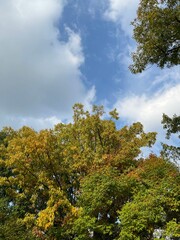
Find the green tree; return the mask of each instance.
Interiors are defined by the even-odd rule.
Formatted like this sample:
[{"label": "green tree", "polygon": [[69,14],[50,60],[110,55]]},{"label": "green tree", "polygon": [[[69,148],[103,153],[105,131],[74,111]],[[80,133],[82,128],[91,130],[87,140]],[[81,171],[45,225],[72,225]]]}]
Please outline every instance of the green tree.
[{"label": "green tree", "polygon": [[[178,139],[180,139],[180,116],[175,115],[171,118],[165,114],[163,114],[162,125],[163,123],[163,128],[167,131],[166,134],[166,138],[169,140],[172,134],[176,134]],[[172,160],[178,165],[179,165],[180,157],[180,148],[179,146],[175,146],[166,144],[162,143],[163,149],[161,153],[163,157],[167,159],[168,158]]]},{"label": "green tree", "polygon": [[133,64],[130,66],[130,70],[134,73],[139,73],[143,71],[148,65],[156,64],[161,68],[166,67],[171,67],[180,63],[180,29],[180,6],[178,0],[141,0],[138,8],[137,15],[136,19],[132,23],[134,27],[134,38],[138,44],[137,49],[132,55],[133,60]]},{"label": "green tree", "polygon": [[159,239],[179,239],[180,235],[180,176],[179,171],[176,166],[171,163],[164,160],[155,156],[150,156],[150,158],[142,161],[136,169],[132,171],[129,175],[132,177],[136,178],[140,185],[140,186],[134,193],[133,197],[131,201],[125,203],[120,212],[119,210],[119,216],[121,229],[119,237],[119,240],[134,240]]}]

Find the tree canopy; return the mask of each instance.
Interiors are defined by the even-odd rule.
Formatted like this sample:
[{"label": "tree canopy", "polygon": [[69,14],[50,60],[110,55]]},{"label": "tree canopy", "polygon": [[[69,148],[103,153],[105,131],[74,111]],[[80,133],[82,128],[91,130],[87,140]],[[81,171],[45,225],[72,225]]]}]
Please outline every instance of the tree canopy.
[{"label": "tree canopy", "polygon": [[180,63],[180,12],[180,5],[178,0],[141,0],[137,12],[137,16],[133,22],[134,30],[134,38],[138,44],[137,49],[132,55],[133,60],[133,64],[130,66],[130,70],[134,73],[139,73],[143,71],[148,65],[157,64],[158,67],[162,68],[167,67],[171,67]]},{"label": "tree canopy", "polygon": [[85,240],[92,239],[115,240],[154,239],[159,233],[162,239],[169,237],[173,239],[179,239],[180,235],[179,227],[180,215],[180,177],[179,170],[175,164],[154,155],[144,158],[140,155],[142,147],[150,147],[155,143],[156,133],[144,133],[142,123],[137,123],[117,129],[115,121],[118,117],[116,110],[111,111],[109,119],[103,117],[104,112],[103,107],[94,106],[92,113],[84,110],[83,105],[77,103],[74,107],[74,122],[67,124],[58,124],[52,129],[48,129],[37,132],[27,126],[16,131],[9,128],[3,129],[0,133],[0,163],[1,173],[0,182],[1,186],[0,191],[1,197],[0,206],[1,210],[0,219],[0,236],[1,240],[27,239],[32,240],[36,239],[53,240]]}]

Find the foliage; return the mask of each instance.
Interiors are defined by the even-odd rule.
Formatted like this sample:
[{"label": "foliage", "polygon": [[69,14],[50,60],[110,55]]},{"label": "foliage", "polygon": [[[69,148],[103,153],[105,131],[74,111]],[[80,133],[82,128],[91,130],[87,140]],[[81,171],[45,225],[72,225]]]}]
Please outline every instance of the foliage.
[{"label": "foliage", "polygon": [[[172,134],[179,133],[180,131],[180,116],[174,115],[173,118],[168,117],[166,114],[163,114],[163,118],[162,122],[164,129],[167,129],[167,138],[169,139],[171,135]],[[180,136],[180,135],[178,136],[179,138]]]},{"label": "foliage", "polygon": [[[120,238],[121,240],[125,239],[129,240],[140,239],[154,239],[158,231],[163,239],[170,237],[170,239],[174,239],[173,237],[179,236],[177,232],[177,227],[179,223],[180,217],[179,211],[180,207],[180,199],[179,195],[180,191],[180,179],[178,169],[172,164],[154,156],[150,156],[148,160],[141,162],[139,169],[133,170],[134,174],[133,175],[146,187],[142,187],[141,190],[134,194],[132,201],[126,203],[123,207],[121,211],[119,211],[119,216],[122,227],[120,234]],[[170,231],[169,225],[174,226]]]},{"label": "foliage", "polygon": [[[9,143],[10,140],[14,137],[15,137],[15,132],[13,129],[9,128],[4,128],[0,133],[0,174],[1,172],[0,179],[0,239],[5,240],[11,240],[9,239],[18,240],[20,239],[25,240],[33,240],[34,238],[31,233],[31,231],[27,231],[24,223],[20,219],[24,210],[22,209],[24,208],[19,205],[15,205],[14,203],[14,199],[11,193],[11,191],[7,182],[7,179],[10,178],[14,177],[14,175],[11,168],[7,168],[5,163],[6,161],[7,147]],[[12,189],[15,186],[11,186]]]},{"label": "foliage", "polygon": [[74,111],[73,123],[63,124],[58,124],[52,129],[48,129],[37,132],[27,126],[16,131],[9,129],[5,129],[0,132],[0,159],[1,175],[0,179],[1,187],[1,223],[0,227],[2,239],[27,239],[31,240],[35,239],[54,240],[58,239],[69,240],[73,239],[77,240],[100,239],[106,240],[129,239],[151,239],[157,228],[163,231],[164,236],[178,236],[179,212],[179,170],[171,163],[153,155],[146,159],[140,158],[141,148],[145,146],[151,147],[155,141],[156,133],[144,133],[142,123],[135,123],[130,126],[125,126],[121,129],[117,129],[115,122],[118,118],[116,110],[111,111],[109,119],[103,117],[104,112],[103,107],[94,106],[92,113],[84,110],[83,105],[75,104]]},{"label": "foliage", "polygon": [[[170,139],[171,135],[174,134],[180,139],[180,133],[179,135],[180,129],[180,116],[175,115],[171,118],[165,114],[163,114],[163,121],[162,119],[163,128],[166,129],[166,138],[169,139]],[[161,153],[163,156],[163,157],[167,159],[168,158],[172,160],[178,165],[180,160],[180,148],[179,146],[175,146],[169,145],[162,143],[163,149]]]},{"label": "foliage", "polygon": [[180,63],[179,61],[180,53],[179,55],[180,45],[180,30],[179,32],[180,24],[180,6],[178,0],[141,0],[138,9],[136,18],[133,23],[134,29],[134,38],[138,44],[136,52],[132,54],[133,61],[133,65],[130,66],[130,70],[134,73],[138,73],[143,71],[148,65],[156,64],[161,68],[166,67],[171,67]]}]

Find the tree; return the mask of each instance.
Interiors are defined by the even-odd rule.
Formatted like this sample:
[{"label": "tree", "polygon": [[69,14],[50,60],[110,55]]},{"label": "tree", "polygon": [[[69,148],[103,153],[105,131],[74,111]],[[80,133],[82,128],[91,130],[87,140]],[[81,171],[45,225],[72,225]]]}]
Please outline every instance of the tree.
[{"label": "tree", "polygon": [[82,104],[75,104],[73,122],[68,124],[58,124],[52,129],[48,129],[37,132],[28,127],[24,127],[19,130],[0,134],[1,146],[0,158],[1,174],[0,181],[1,185],[0,218],[1,222],[0,229],[2,239],[53,240],[61,239],[66,240],[119,240],[127,239],[131,240],[138,239],[142,240],[153,239],[157,230],[161,232],[164,239],[169,236],[176,240],[179,236],[179,220],[180,193],[179,170],[173,163],[153,155],[148,158],[140,158],[141,148],[145,146],[150,147],[155,142],[156,132],[144,133],[142,123],[137,123],[117,129],[115,122],[118,117],[115,110],[111,111],[109,119],[103,119],[104,111],[103,107],[94,106],[92,112],[85,111]]},{"label": "tree", "polygon": [[31,240],[35,239],[32,235],[31,231],[27,231],[25,225],[21,220],[22,215],[24,211],[23,207],[21,205],[15,204],[15,200],[13,195],[12,193],[12,189],[17,189],[15,185],[12,184],[12,185],[8,183],[7,179],[14,178],[15,176],[11,168],[6,167],[7,153],[7,148],[9,144],[10,141],[15,137],[16,133],[13,129],[9,128],[4,128],[0,133],[0,239],[5,240],[12,240],[10,239],[16,240],[20,239],[25,240]]},{"label": "tree", "polygon": [[[163,114],[162,125],[163,123],[163,128],[167,130],[166,137],[167,139],[171,139],[170,138],[172,134],[176,134],[178,139],[180,139],[180,133],[179,135],[180,129],[180,116],[175,115],[171,118],[165,114]],[[175,146],[169,145],[162,143],[163,149],[161,153],[164,158],[166,159],[168,158],[172,160],[178,165],[179,165],[180,157],[180,148],[179,146]]]},{"label": "tree", "polygon": [[130,67],[130,70],[134,73],[139,73],[143,71],[148,65],[157,64],[158,67],[163,68],[166,66],[171,67],[180,63],[180,30],[180,6],[178,0],[141,0],[138,9],[136,18],[132,24],[134,27],[134,38],[138,44],[136,52],[132,53],[133,63]]},{"label": "tree", "polygon": [[[171,239],[178,239],[179,235],[179,228],[180,214],[179,210],[180,202],[179,196],[180,192],[180,178],[179,171],[175,165],[161,158],[152,155],[148,158],[139,160],[133,165],[120,174],[118,170],[110,165],[97,170],[86,176],[83,181],[81,187],[82,194],[79,199],[79,205],[82,209],[81,215],[74,223],[74,227],[78,235],[75,239],[79,240],[91,239],[116,240],[114,239],[125,240],[141,240],[154,239],[158,232],[161,232],[161,237],[165,238],[171,236]],[[92,235],[88,235],[91,231]]]},{"label": "tree", "polygon": [[179,196],[180,192],[180,176],[179,171],[175,165],[153,155],[152,154],[149,158],[140,162],[138,167],[128,174],[130,178],[134,178],[140,183],[139,188],[135,191],[131,201],[125,203],[122,208],[119,212],[119,217],[121,224],[121,229],[119,237],[119,240],[136,240],[159,239],[171,239],[175,240],[180,238],[180,214],[179,210],[180,202]]},{"label": "tree", "polygon": [[[118,189],[122,186],[127,189],[123,184],[118,183],[119,176],[130,169],[136,166],[138,156],[141,151],[140,148],[144,146],[151,146],[155,141],[156,133],[144,133],[142,124],[136,123],[129,127],[126,126],[118,131],[113,118],[117,119],[116,110],[110,113],[110,119],[101,119],[104,112],[103,107],[94,106],[92,114],[84,110],[81,104],[74,105],[74,122],[69,124],[57,124],[53,130],[43,130],[37,132],[28,127],[24,127],[17,131],[14,137],[9,140],[7,148],[6,157],[3,163],[5,169],[10,169],[13,175],[1,177],[2,186],[7,188],[7,191],[11,193],[13,204],[16,208],[21,209],[20,221],[27,226],[27,231],[31,230],[35,237],[39,239],[80,239],[81,235],[85,240],[89,234],[91,224],[95,224],[93,230],[94,238],[97,240],[99,235],[103,239],[112,239],[112,236],[117,236],[116,210],[120,208],[118,201],[123,196],[123,192],[118,193]],[[91,198],[91,191],[89,192],[87,186],[92,186],[92,190],[96,188],[96,184],[98,184],[98,191],[94,191],[94,198],[97,203],[92,211],[88,211]],[[105,199],[106,204],[102,210],[100,207],[101,203],[97,200]],[[122,203],[127,200],[127,196],[124,196]],[[109,200],[112,196],[114,200],[110,204]],[[99,221],[99,215],[103,216],[102,221]],[[111,211],[108,209],[115,204]],[[110,233],[115,230],[114,235]]]}]

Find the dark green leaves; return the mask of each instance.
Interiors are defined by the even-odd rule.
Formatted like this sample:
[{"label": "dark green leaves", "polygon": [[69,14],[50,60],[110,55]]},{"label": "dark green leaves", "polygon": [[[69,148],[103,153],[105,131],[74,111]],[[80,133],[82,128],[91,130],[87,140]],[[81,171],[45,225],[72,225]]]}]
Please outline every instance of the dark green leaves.
[{"label": "dark green leaves", "polygon": [[156,64],[161,68],[167,67],[171,67],[180,63],[180,7],[177,0],[165,0],[161,1],[155,0],[141,0],[137,13],[137,18],[133,21],[134,31],[134,37],[138,44],[136,52],[132,54],[133,62],[129,69],[134,73],[139,73],[143,71],[148,65]]}]

